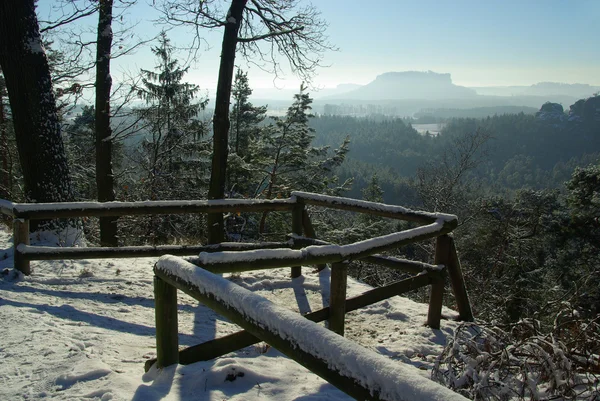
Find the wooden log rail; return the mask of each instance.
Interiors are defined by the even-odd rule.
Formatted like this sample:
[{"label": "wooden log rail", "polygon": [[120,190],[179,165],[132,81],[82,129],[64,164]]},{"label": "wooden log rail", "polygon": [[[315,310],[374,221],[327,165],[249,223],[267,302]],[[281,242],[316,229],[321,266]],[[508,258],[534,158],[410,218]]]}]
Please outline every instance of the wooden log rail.
[{"label": "wooden log rail", "polygon": [[[191,259],[195,263],[217,273],[250,271],[264,268],[291,267],[292,278],[301,275],[301,265],[315,265],[322,269],[327,262],[332,265],[332,281],[338,289],[332,294],[334,304],[339,303],[330,322],[337,332],[343,333],[343,323],[338,312],[344,305],[346,272],[342,272],[348,261],[363,260],[393,268],[400,268],[415,274],[427,268],[424,264],[376,255],[381,252],[426,239],[437,237],[436,264],[446,266],[454,292],[461,320],[473,320],[472,314],[453,240],[447,235],[458,225],[456,216],[446,214],[415,211],[398,206],[294,191],[290,199],[278,200],[243,200],[235,199],[221,200],[118,202],[81,202],[50,204],[21,204],[0,200],[0,212],[13,217],[14,243],[14,267],[26,274],[30,274],[30,260],[39,260],[146,257],[168,254],[182,255],[202,255]],[[292,215],[292,239],[286,242],[256,243],[226,243],[204,246],[86,247],[42,247],[29,245],[29,220],[36,219],[71,218],[90,216],[114,216],[226,212],[261,212],[265,211],[289,211]],[[345,245],[336,245],[318,241],[304,205],[310,205],[364,213],[425,224],[415,228]],[[439,279],[432,287],[430,305],[437,305],[430,312],[427,323],[431,326],[438,329],[444,288],[443,280]],[[254,259],[248,257],[248,252],[253,252]]]},{"label": "wooden log rail", "polygon": [[[155,266],[157,364],[159,368],[180,362],[181,353],[178,349],[177,304],[176,289],[180,290],[191,296],[243,328],[252,342],[261,340],[266,342],[354,398],[364,400],[402,400],[423,399],[466,400],[462,396],[421,376],[412,368],[365,349],[284,308],[273,304],[269,301],[231,282],[175,256],[162,256]],[[354,307],[360,304],[367,304],[382,297],[382,288],[345,301]],[[412,279],[429,283],[435,273],[428,272]],[[328,313],[323,310],[310,315],[322,317]],[[406,282],[399,289],[405,289]]]}]

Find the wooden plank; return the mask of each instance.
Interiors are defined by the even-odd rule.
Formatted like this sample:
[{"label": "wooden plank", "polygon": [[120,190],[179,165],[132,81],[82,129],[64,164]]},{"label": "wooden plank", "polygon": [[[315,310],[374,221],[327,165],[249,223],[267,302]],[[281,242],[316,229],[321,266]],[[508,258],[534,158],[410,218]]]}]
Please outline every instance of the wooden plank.
[{"label": "wooden plank", "polygon": [[[297,202],[292,211],[292,230],[293,234],[297,236],[301,236],[303,228],[302,225],[302,216],[304,208],[304,204],[301,202]],[[295,278],[300,277],[302,273],[301,269],[301,265],[297,266],[291,266],[291,278]]]},{"label": "wooden plank", "polygon": [[[401,246],[432,238],[450,231],[454,228],[454,223],[447,223],[434,230],[424,230],[422,234],[414,234],[405,236],[403,232],[383,236],[353,244],[343,245],[330,245],[321,252],[318,248],[302,249],[295,255],[281,257],[248,261],[240,254],[240,260],[235,261],[231,260],[226,261],[220,259],[202,266],[215,273],[239,272],[280,267],[287,267],[295,265],[312,265],[341,262],[347,260],[363,259],[367,256],[387,250],[395,249]],[[398,234],[398,239],[393,238]]]},{"label": "wooden plank", "polygon": [[[309,215],[307,210],[303,209],[302,217],[302,221],[303,231],[306,237],[313,239],[316,239],[316,234]],[[320,265],[316,265],[317,271],[320,271],[319,272],[323,270],[327,267],[325,264],[318,264]]]},{"label": "wooden plank", "polygon": [[[54,247],[30,246],[21,247],[22,256],[27,260],[50,260],[73,259],[93,259],[116,258],[149,257],[154,257],[169,254],[180,256],[196,255],[203,252],[243,251],[261,249],[267,249],[286,248],[290,247],[290,243],[286,242],[271,242],[267,243],[224,243],[212,245],[180,245],[146,246],[106,247],[64,247],[60,248]],[[197,261],[200,259],[196,258],[193,260]],[[197,264],[193,261],[190,262]]]},{"label": "wooden plank", "polygon": [[[440,270],[438,266],[422,262],[375,254],[373,255],[367,256],[361,259],[353,258],[355,259],[383,266],[393,269],[403,271],[409,273],[418,274],[424,271],[435,271]],[[298,244],[304,247],[314,245],[332,245],[332,243],[314,238],[306,237],[302,237],[300,238],[293,238],[292,240],[294,244]]]},{"label": "wooden plank", "polygon": [[396,270],[400,270],[409,273],[418,274],[424,271],[435,271],[439,270],[438,266],[422,262],[403,259],[394,257],[379,255],[372,255],[364,258],[363,261],[376,264]]},{"label": "wooden plank", "polygon": [[[179,363],[183,365],[210,360],[260,342],[261,340],[244,330],[183,349],[179,353]],[[354,297],[346,299],[346,313],[350,312],[389,298],[393,296],[402,294],[431,284],[437,273],[428,273],[398,281],[389,285],[373,289]],[[330,308],[327,307],[304,315],[305,318],[314,322],[319,322],[324,321],[329,318]],[[147,372],[156,361],[156,359],[147,360],[145,368]]]},{"label": "wooden plank", "polygon": [[242,212],[289,211],[293,209],[295,203],[289,199],[261,200],[250,200],[252,201],[228,199],[224,200],[168,201],[120,202],[107,202],[103,203],[93,202],[73,202],[57,204],[51,203],[44,203],[30,204],[20,203],[14,204],[14,212],[17,217],[32,219],[44,219],[94,216],[98,217],[105,216],[123,216],[169,214],[174,214]]},{"label": "wooden plank", "polygon": [[474,320],[469,298],[466,288],[459,259],[457,253],[455,243],[453,238],[449,236],[450,242],[450,254],[447,269],[459,313],[459,319],[463,321],[468,321],[470,322]]},{"label": "wooden plank", "polygon": [[[384,236],[361,242],[359,247],[352,244],[339,246],[331,245],[327,252],[299,252],[298,256],[282,258],[265,259],[249,261],[243,260],[233,262],[213,263],[203,267],[215,273],[240,272],[264,269],[294,266],[314,265],[340,262],[345,260],[362,259],[373,254],[387,250],[395,249],[401,246],[431,238],[451,231],[454,227],[453,223],[448,223],[435,230],[408,237],[401,237],[397,240],[390,240],[390,235]],[[33,247],[25,246],[23,250],[23,256],[28,260],[51,260],[70,259],[142,257],[159,256],[164,254],[187,255],[198,253],[206,249],[208,253],[210,248],[196,248],[192,246],[123,247],[119,248],[90,248],[68,247],[59,248],[45,247]],[[262,249],[258,246],[251,249]],[[291,246],[285,243],[283,247]],[[213,247],[216,245],[210,245],[206,247]],[[385,241],[379,241],[385,238]]]},{"label": "wooden plank", "polygon": [[[430,297],[428,314],[427,325],[435,329],[440,329],[440,323],[442,310],[445,281],[442,277],[440,277],[432,283],[430,291]],[[447,266],[449,257],[450,244],[448,236],[442,235],[444,236],[437,237],[435,253],[434,264]]]},{"label": "wooden plank", "polygon": [[330,315],[328,321],[328,326],[330,330],[342,336],[344,335],[344,328],[346,308],[347,275],[348,267],[348,263],[342,262],[332,264],[330,280],[330,296],[329,301]]},{"label": "wooden plank", "polygon": [[[390,218],[429,224],[435,222],[441,215],[420,211],[416,211],[393,205],[387,205],[379,203],[366,201],[361,201],[349,198],[328,196],[310,193],[294,191],[292,196],[308,204],[334,209],[358,212]],[[443,215],[445,219],[452,217],[457,221],[456,216],[447,215]]]},{"label": "wooden plank", "polygon": [[177,364],[179,359],[178,340],[177,289],[173,286],[155,275],[154,280],[155,312],[156,330],[157,360],[157,366],[160,368],[172,365]]},{"label": "wooden plank", "polygon": [[22,247],[30,245],[29,231],[30,227],[28,219],[15,218],[13,221],[13,235],[14,253],[13,251],[14,259],[14,268],[26,275],[31,275],[31,269],[29,259],[21,251]]}]

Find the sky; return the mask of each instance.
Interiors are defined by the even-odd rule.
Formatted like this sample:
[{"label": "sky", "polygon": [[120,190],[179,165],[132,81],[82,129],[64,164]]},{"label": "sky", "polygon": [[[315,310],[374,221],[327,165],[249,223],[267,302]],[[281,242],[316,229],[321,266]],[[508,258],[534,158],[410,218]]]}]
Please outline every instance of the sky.
[{"label": "sky", "polygon": [[[318,69],[313,81],[313,87],[325,88],[347,83],[366,84],[384,72],[413,70],[451,73],[455,84],[467,86],[494,86],[529,85],[543,81],[600,85],[600,45],[597,41],[600,22],[600,0],[502,0],[418,0],[372,0],[368,2],[355,0],[313,0],[312,4],[321,11],[323,19],[329,23],[327,33],[330,42],[340,50],[325,53],[322,64],[326,67]],[[222,31],[206,32],[197,60],[191,64],[187,79],[210,91],[216,88]],[[162,27],[154,21],[158,14],[150,6],[151,0],[138,0],[137,4],[125,14],[125,21],[131,21],[136,34],[148,38],[158,33]],[[235,62],[238,67],[249,71],[250,83],[254,88],[297,88],[301,81],[287,70],[280,79],[264,72],[238,57]],[[135,74],[141,68],[147,69],[155,64],[154,58],[148,47],[113,62],[113,74],[117,76],[126,72]],[[192,34],[188,31],[180,29],[168,32],[174,44],[183,47],[189,44]],[[40,0],[38,14],[48,14],[52,0]],[[95,15],[82,22],[92,29],[97,22]],[[188,55],[179,53],[178,57],[185,61]]]}]

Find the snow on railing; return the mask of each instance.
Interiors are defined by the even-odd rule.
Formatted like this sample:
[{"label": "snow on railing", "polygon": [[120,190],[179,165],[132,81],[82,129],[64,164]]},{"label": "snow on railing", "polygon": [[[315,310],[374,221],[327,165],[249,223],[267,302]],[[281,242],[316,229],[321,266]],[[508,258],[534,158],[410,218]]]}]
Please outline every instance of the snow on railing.
[{"label": "snow on railing", "polygon": [[[313,264],[323,269],[325,263],[338,264],[345,261],[370,258],[369,262],[414,272],[418,266],[373,256],[375,254],[414,242],[436,237],[444,243],[446,248],[440,253],[442,259],[435,264],[447,265],[461,316],[465,320],[473,320],[457,257],[452,257],[448,247],[454,243],[446,235],[458,225],[458,219],[454,215],[416,211],[399,206],[303,192],[294,192],[289,199],[264,200],[250,199],[123,202],[85,202],[22,204],[0,200],[0,212],[13,217],[14,245],[14,267],[25,274],[31,274],[30,260],[159,256],[168,253],[183,255],[199,254],[198,263],[214,272],[237,272],[276,267],[291,267],[292,278],[302,274],[299,266]],[[29,220],[97,216],[149,215],[164,214],[227,212],[264,212],[277,210],[292,212],[292,242],[260,245],[258,250],[256,244],[241,244],[233,249],[220,244],[211,249],[200,246],[158,246],[93,248],[79,247],[34,247],[29,245]],[[426,225],[345,245],[311,245],[296,250],[301,241],[296,242],[303,234],[313,239],[315,235],[305,204],[345,210],[422,223]],[[432,283],[432,292],[437,294],[431,301],[428,322],[432,327],[439,327],[443,287],[443,283]],[[345,272],[339,278],[341,284],[345,278]],[[340,328],[343,332],[343,321]]]},{"label": "snow on railing", "polygon": [[157,313],[157,341],[158,367],[178,362],[177,319],[165,312],[177,313],[176,288],[185,292],[225,316],[257,337],[265,341],[351,396],[360,399],[389,400],[432,400],[465,401],[464,397],[422,376],[413,368],[391,360],[364,348],[287,309],[277,305],[221,277],[215,275],[178,257],[166,255],[160,258],[155,267],[156,278],[155,283],[156,302],[165,302],[161,307],[162,314]]},{"label": "snow on railing", "polygon": [[418,211],[395,205],[389,205],[381,203],[336,196],[332,196],[312,193],[297,191],[293,191],[291,195],[292,199],[296,198],[308,204],[312,204],[326,207],[346,210],[361,211],[392,218],[401,219],[419,222],[430,223],[441,220],[445,222],[449,222],[458,221],[457,216],[449,214]]}]

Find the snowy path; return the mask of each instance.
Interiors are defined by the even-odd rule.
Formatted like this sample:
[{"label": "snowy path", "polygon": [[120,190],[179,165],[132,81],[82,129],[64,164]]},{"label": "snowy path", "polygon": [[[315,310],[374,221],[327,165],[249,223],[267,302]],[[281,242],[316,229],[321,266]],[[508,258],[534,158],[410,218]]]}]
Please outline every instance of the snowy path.
[{"label": "snowy path", "polygon": [[[152,286],[152,268],[155,258],[141,259],[31,262],[35,274],[26,278],[13,278],[11,269],[0,281],[0,400],[58,399],[70,400],[349,400],[348,396],[299,365],[263,343],[211,361],[143,373],[144,360],[155,356],[154,317]],[[368,348],[397,360],[410,363],[427,378],[434,358],[440,352],[446,336],[458,325],[452,320],[443,320],[440,332],[424,327],[428,307],[403,298],[396,297],[347,315],[346,336]],[[231,278],[238,284],[278,303],[304,313],[322,308],[328,296],[329,270],[314,274],[313,268],[303,268],[303,276],[294,280],[289,279],[289,269],[264,270]],[[179,296],[180,345],[191,345],[237,331],[236,327],[183,293]],[[12,265],[10,235],[3,231],[0,235],[0,257],[4,255],[0,270]],[[348,296],[358,295],[370,287],[349,279]],[[455,316],[454,312],[444,310],[445,315]]]}]

